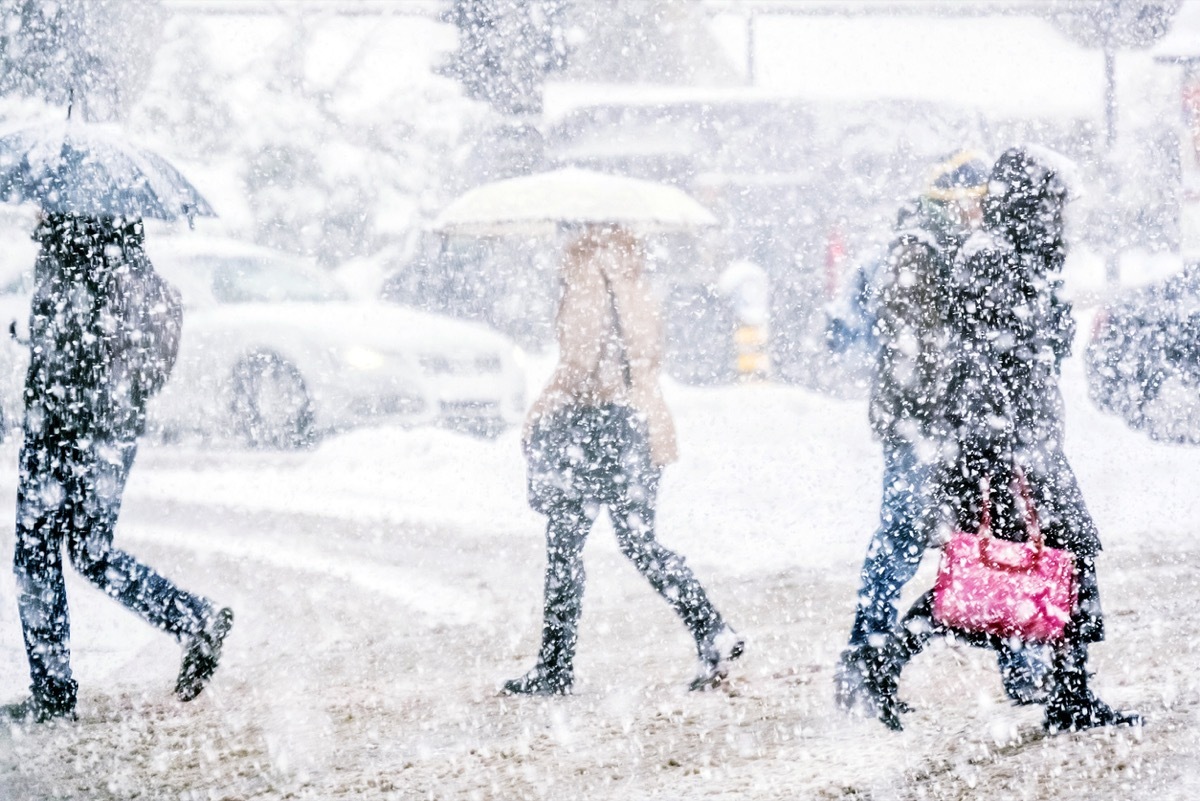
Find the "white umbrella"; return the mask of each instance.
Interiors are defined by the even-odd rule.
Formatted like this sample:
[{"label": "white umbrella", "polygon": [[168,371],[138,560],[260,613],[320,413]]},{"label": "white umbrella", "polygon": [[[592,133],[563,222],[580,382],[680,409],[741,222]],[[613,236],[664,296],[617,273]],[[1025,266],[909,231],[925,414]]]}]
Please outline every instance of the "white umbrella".
[{"label": "white umbrella", "polygon": [[683,231],[716,224],[717,220],[704,206],[678,188],[654,182],[574,168],[553,171],[494,182],[472,189],[448,205],[434,222],[434,229],[448,232],[479,235],[526,234],[551,233],[558,224],[619,224],[640,233],[657,233]]}]

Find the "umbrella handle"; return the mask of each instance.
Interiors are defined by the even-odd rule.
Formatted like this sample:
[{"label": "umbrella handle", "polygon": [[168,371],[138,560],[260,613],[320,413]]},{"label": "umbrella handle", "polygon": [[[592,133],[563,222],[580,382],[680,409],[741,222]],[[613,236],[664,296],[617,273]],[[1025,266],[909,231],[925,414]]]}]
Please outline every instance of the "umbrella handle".
[{"label": "umbrella handle", "polygon": [[17,330],[17,320],[11,320],[9,327],[9,333],[13,340],[22,345],[26,345],[30,344],[28,340],[21,338]]}]

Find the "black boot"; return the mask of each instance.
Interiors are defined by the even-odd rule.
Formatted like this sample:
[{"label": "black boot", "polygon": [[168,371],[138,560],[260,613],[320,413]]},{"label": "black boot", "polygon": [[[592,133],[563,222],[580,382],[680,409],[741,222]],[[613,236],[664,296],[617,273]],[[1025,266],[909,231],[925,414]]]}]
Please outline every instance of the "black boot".
[{"label": "black boot", "polygon": [[1114,710],[1096,696],[1088,687],[1089,674],[1086,669],[1087,652],[1086,644],[1063,645],[1056,649],[1054,659],[1056,680],[1045,709],[1044,729],[1049,733],[1074,732],[1098,727],[1119,726],[1143,726],[1143,718],[1136,712]]},{"label": "black boot", "polygon": [[1027,645],[1013,649],[1006,642],[1000,641],[997,646],[997,659],[1005,693],[1014,704],[1020,706],[1048,703],[1055,680],[1055,672],[1051,655],[1045,646]]},{"label": "black boot", "polygon": [[548,667],[540,662],[523,676],[506,681],[503,686],[503,693],[511,695],[536,695],[545,696],[570,694],[573,682],[572,672]]},{"label": "black boot", "polygon": [[571,615],[565,620],[547,614],[543,630],[541,647],[536,665],[522,677],[505,681],[502,692],[506,694],[527,695],[570,695],[573,682],[573,658],[577,639],[576,626],[577,618]]},{"label": "black boot", "polygon": [[876,649],[872,659],[868,662],[871,672],[868,687],[874,695],[878,719],[892,731],[902,731],[900,716],[902,711],[907,711],[907,707],[898,700],[898,684],[901,672],[907,660],[904,656],[897,640],[891,638],[881,647]]},{"label": "black boot", "polygon": [[76,720],[76,707],[77,683],[72,679],[44,677],[33,681],[31,696],[20,702],[0,706],[0,721],[15,725],[39,724],[59,719]]},{"label": "black boot", "polygon": [[727,624],[721,624],[717,629],[697,642],[697,648],[699,660],[696,676],[688,687],[692,691],[704,690],[715,687],[727,678],[730,663],[741,657],[745,649],[745,639]]},{"label": "black boot", "polygon": [[894,636],[887,635],[885,640],[880,646],[864,645],[852,646],[844,650],[835,673],[835,700],[839,707],[848,712],[855,712],[878,719],[892,731],[902,731],[900,714],[908,709],[897,697],[899,676],[907,660],[899,643]]},{"label": "black boot", "polygon": [[835,673],[835,698],[838,706],[847,711],[856,711],[879,720],[894,731],[902,731],[900,715],[912,709],[897,697],[899,677],[905,665],[928,644],[931,638],[941,632],[932,615],[933,594],[928,592],[916,601],[906,614],[894,632],[872,633],[868,636],[868,644],[852,645],[843,652]]},{"label": "black boot", "polygon": [[178,699],[185,702],[193,700],[200,694],[216,670],[220,659],[223,642],[232,627],[233,616],[232,609],[224,608],[209,615],[201,629],[185,639],[183,656],[175,690]]},{"label": "black boot", "polygon": [[846,648],[840,656],[834,674],[835,702],[840,709],[846,712],[859,712],[868,716],[875,717],[874,695],[868,689],[870,671],[868,667],[871,650],[869,645],[853,645]]},{"label": "black boot", "polygon": [[0,706],[0,720],[13,725],[39,724],[61,719],[73,721],[77,719],[74,698],[69,700],[41,698],[35,694],[23,701]]}]

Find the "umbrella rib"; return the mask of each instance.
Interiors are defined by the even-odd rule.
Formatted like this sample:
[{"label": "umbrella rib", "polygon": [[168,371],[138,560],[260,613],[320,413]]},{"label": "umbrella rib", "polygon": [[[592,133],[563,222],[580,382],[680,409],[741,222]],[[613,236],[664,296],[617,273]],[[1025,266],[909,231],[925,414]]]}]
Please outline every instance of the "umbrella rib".
[{"label": "umbrella rib", "polygon": [[0,152],[8,156],[0,159],[0,200],[39,202],[46,209],[102,216],[153,217],[170,220],[185,215],[215,216],[215,212],[194,186],[167,159],[131,141],[116,129],[60,123],[20,129],[0,135]]}]

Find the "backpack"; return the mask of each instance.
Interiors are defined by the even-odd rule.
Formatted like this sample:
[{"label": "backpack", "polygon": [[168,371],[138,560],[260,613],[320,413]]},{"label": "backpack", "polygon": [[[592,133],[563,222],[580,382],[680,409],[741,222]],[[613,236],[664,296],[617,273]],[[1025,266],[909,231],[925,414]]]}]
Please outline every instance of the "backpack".
[{"label": "backpack", "polygon": [[161,390],[166,383],[176,362],[181,338],[183,310],[179,292],[158,274],[144,254],[139,251],[130,254],[126,266],[115,272],[113,289],[118,300],[114,305],[118,316],[113,357],[120,370],[129,380],[135,402],[143,403]]}]

